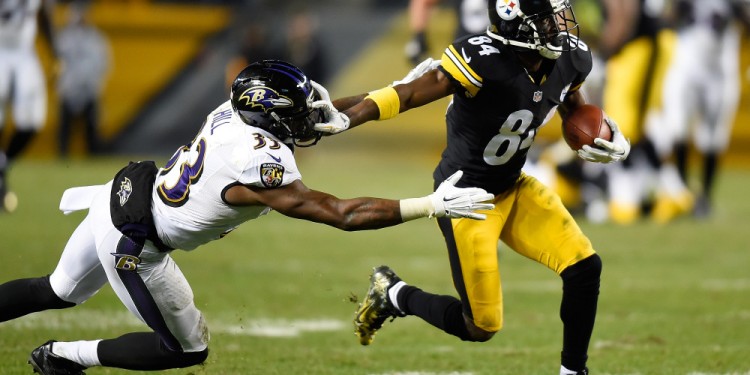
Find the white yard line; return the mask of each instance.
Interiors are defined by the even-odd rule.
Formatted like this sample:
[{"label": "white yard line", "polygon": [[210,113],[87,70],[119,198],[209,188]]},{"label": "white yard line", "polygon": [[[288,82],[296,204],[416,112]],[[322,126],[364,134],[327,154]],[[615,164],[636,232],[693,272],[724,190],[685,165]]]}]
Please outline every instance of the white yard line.
[{"label": "white yard line", "polygon": [[[34,314],[16,320],[3,323],[3,328],[20,330],[31,329],[78,330],[83,328],[90,329],[105,329],[109,327],[146,327],[143,323],[127,312],[109,312],[84,310],[76,311],[51,311]],[[221,333],[233,335],[259,336],[266,337],[295,337],[306,332],[321,332],[342,330],[348,326],[348,322],[330,319],[314,319],[298,320],[270,319],[266,318],[243,320],[242,324],[216,319],[208,318],[209,330],[213,333]]]}]

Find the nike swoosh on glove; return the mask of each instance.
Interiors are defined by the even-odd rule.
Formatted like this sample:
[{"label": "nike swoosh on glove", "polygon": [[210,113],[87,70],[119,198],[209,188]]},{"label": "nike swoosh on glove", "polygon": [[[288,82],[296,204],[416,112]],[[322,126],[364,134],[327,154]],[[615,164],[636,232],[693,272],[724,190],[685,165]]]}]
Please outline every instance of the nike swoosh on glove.
[{"label": "nike swoosh on glove", "polygon": [[477,220],[485,220],[487,215],[474,212],[480,210],[492,210],[495,204],[482,202],[490,202],[494,199],[494,195],[486,192],[484,189],[474,187],[468,188],[460,188],[455,186],[462,176],[463,172],[459,170],[441,183],[434,193],[429,195],[434,208],[434,217],[442,217],[447,216],[453,218],[469,218]]}]

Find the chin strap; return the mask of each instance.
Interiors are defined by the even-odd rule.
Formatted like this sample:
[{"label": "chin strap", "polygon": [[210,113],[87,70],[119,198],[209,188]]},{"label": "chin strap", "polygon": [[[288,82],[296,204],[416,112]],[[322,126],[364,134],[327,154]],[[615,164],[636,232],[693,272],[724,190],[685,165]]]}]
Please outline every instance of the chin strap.
[{"label": "chin strap", "polygon": [[558,59],[561,55],[561,51],[555,51],[543,45],[535,44],[508,39],[502,36],[491,31],[489,26],[486,31],[487,35],[492,38],[498,40],[504,44],[527,49],[534,50],[538,51],[542,57],[549,59]]}]

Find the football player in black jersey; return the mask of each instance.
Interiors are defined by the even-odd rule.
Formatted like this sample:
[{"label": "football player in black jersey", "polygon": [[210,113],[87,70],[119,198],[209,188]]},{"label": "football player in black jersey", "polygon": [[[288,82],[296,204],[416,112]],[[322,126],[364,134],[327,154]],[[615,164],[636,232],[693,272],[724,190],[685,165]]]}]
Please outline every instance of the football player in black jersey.
[{"label": "football player in black jersey", "polygon": [[[449,95],[453,98],[447,112],[447,146],[434,173],[435,180],[440,181],[461,168],[465,174],[461,183],[481,187],[495,195],[495,209],[485,212],[486,221],[437,219],[447,243],[454,284],[460,297],[431,294],[406,284],[386,265],[374,269],[369,290],[355,317],[356,332],[362,344],[367,345],[388,317],[415,315],[450,334],[467,341],[487,341],[503,327],[503,307],[497,248],[498,238],[515,251],[549,268],[563,279],[563,291],[560,315],[564,325],[561,374],[586,374],[587,351],[595,320],[602,263],[589,241],[554,192],[521,170],[536,133],[557,109],[563,117],[586,101],[578,90],[591,69],[592,59],[587,45],[578,39],[578,25],[568,0],[489,0],[488,7],[491,24],[486,33],[470,35],[457,40],[446,49],[437,68],[429,59],[417,67],[406,79],[370,93],[316,104],[327,112],[327,122],[316,126],[319,131],[337,133],[371,120],[383,120]],[[612,141],[597,138],[595,147],[586,146],[577,153],[585,160],[603,163],[620,161],[627,157],[631,147],[613,121],[607,120],[613,132]]]}]

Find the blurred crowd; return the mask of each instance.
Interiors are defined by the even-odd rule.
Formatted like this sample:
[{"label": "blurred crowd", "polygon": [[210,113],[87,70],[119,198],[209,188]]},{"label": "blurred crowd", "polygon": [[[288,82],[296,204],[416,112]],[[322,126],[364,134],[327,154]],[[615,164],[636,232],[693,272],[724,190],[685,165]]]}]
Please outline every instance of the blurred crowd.
[{"label": "blurred crowd", "polygon": [[[580,210],[593,222],[608,221],[625,225],[646,217],[662,225],[682,216],[707,217],[712,213],[713,196],[722,157],[726,152],[740,97],[740,83],[743,76],[740,69],[741,34],[747,32],[749,2],[736,0],[706,1],[684,0],[662,1],[578,0],[576,5],[588,14],[602,14],[597,33],[583,34],[598,62],[584,87],[591,102],[600,105],[608,115],[616,121],[633,146],[630,158],[624,163],[604,166],[581,162],[574,157],[568,161],[552,157],[555,175],[570,182],[577,194],[569,203],[572,208]],[[545,162],[543,150],[537,164]],[[595,7],[599,12],[592,12],[586,7]],[[696,174],[691,179],[690,170]]]},{"label": "blurred crowd", "polygon": [[[712,211],[713,195],[739,104],[741,79],[740,51],[750,0],[572,0],[581,30],[581,37],[593,51],[596,63],[584,87],[589,102],[599,105],[615,120],[634,146],[632,155],[625,164],[604,166],[581,162],[558,137],[540,137],[530,152],[526,170],[557,190],[570,210],[593,221],[628,224],[647,217],[661,224],[682,216],[709,217]],[[40,0],[33,13],[47,21],[24,27],[33,29],[20,34],[8,25],[27,24],[20,9],[36,2],[2,1],[0,24],[0,100],[0,196],[6,197],[7,185],[6,173],[14,158],[21,154],[43,125],[47,105],[26,103],[20,94],[28,80],[36,98],[46,98],[43,81],[55,81],[57,155],[71,155],[71,138],[81,137],[85,155],[107,152],[107,141],[100,135],[101,97],[114,63],[106,34],[87,19],[88,2]],[[342,47],[321,32],[320,9],[310,2],[230,1],[191,1],[195,4],[227,6],[236,9],[227,39],[232,41],[231,50],[223,65],[224,89],[247,63],[268,58],[285,60],[300,67],[310,78],[325,85],[334,79],[332,50]],[[454,38],[481,31],[488,25],[486,0],[410,0],[379,2],[360,0],[362,7],[392,6],[408,11],[409,39],[403,41],[404,60],[413,66],[427,57],[438,58],[450,40],[430,40],[428,32],[436,7],[456,15]],[[32,69],[12,78],[15,70],[3,67],[11,60],[4,56],[21,55],[39,66],[33,45],[38,25],[55,63],[48,72]],[[50,28],[52,6],[65,7],[65,16]],[[32,107],[34,115],[24,115]]]}]

